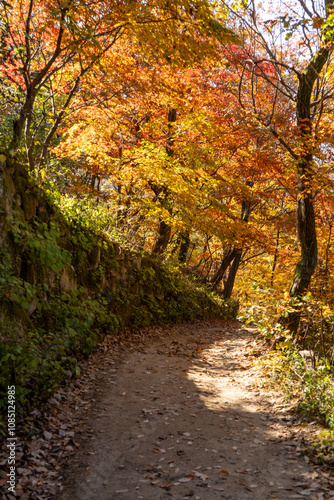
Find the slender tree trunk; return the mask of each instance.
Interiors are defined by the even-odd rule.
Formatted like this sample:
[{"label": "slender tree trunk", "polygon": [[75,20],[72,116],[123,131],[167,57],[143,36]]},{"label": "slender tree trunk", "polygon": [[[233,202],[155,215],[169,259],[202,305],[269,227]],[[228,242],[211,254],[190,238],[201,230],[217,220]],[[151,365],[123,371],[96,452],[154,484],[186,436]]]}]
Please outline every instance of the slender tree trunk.
[{"label": "slender tree trunk", "polygon": [[32,140],[31,133],[31,129],[32,113],[30,113],[27,117],[25,124],[25,144],[27,159],[29,167],[30,172],[33,172],[35,166],[34,159],[33,151],[34,147],[34,141]]},{"label": "slender tree trunk", "polygon": [[235,247],[230,249],[225,252],[224,253],[221,263],[218,269],[214,275],[211,280],[211,284],[213,289],[216,289],[221,282],[226,271],[228,267],[237,254],[237,250]]},{"label": "slender tree trunk", "polygon": [[277,230],[276,241],[276,243],[274,257],[272,268],[272,270],[270,284],[271,288],[273,286],[274,276],[274,274],[278,258],[278,250],[279,244],[280,230]]},{"label": "slender tree trunk", "polygon": [[[171,226],[164,220],[160,219],[159,224],[158,232],[158,236],[153,249],[153,254],[162,254],[166,249],[170,240],[171,232]],[[169,129],[168,137],[166,145],[166,151],[169,157],[173,157],[173,144],[172,123],[176,121],[176,109],[171,109],[168,114],[167,120],[168,122],[168,131]],[[164,186],[157,189],[164,195],[162,197],[159,193],[158,198],[163,208],[165,208],[171,215],[172,209],[170,204],[168,188]]]},{"label": "slender tree trunk", "polygon": [[233,262],[229,271],[228,277],[223,290],[223,295],[225,299],[229,299],[231,297],[237,272],[240,262],[242,254],[242,252],[238,251],[235,256],[233,260]]},{"label": "slender tree trunk", "polygon": [[31,117],[33,107],[36,95],[37,94],[28,87],[26,99],[20,111],[19,116],[13,123],[13,135],[12,140],[10,144],[10,148],[14,151],[19,147],[20,141],[22,137],[24,127],[27,119]]},{"label": "slender tree trunk", "polygon": [[[170,240],[172,228],[165,220],[161,219],[159,221],[158,234],[153,250],[153,254],[163,254],[167,247]],[[172,209],[170,203],[168,189],[165,187],[162,188],[157,186],[157,191],[159,191],[159,195],[158,198],[162,207],[166,209],[171,215]]]},{"label": "slender tree trunk", "polygon": [[[235,279],[237,273],[241,258],[242,254],[242,250],[236,250],[231,267],[229,271],[228,277],[223,290],[223,296],[227,299],[231,297],[234,285]],[[248,223],[250,212],[251,212],[252,202],[247,200],[242,201],[241,214],[241,220],[246,223]],[[254,181],[246,181],[246,185],[250,187],[254,185]]]},{"label": "slender tree trunk", "polygon": [[325,267],[324,272],[327,277],[329,270],[329,252],[331,244],[332,238],[332,224],[330,224],[329,227],[328,237],[326,246],[325,255]]},{"label": "slender tree trunk", "polygon": [[167,224],[164,220],[160,220],[159,224],[158,233],[158,237],[155,244],[153,251],[154,254],[163,254],[166,249],[170,240],[171,232],[171,226]]},{"label": "slender tree trunk", "polygon": [[181,243],[179,252],[178,257],[178,262],[182,264],[186,263],[188,253],[190,246],[190,234],[188,230],[186,231],[182,230],[180,234]]}]

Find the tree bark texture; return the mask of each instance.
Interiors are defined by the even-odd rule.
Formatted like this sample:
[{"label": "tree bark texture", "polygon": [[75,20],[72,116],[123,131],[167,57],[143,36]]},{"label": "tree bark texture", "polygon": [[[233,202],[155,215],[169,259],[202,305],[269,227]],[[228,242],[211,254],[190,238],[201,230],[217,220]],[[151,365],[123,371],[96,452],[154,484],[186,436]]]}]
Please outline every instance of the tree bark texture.
[{"label": "tree bark texture", "polygon": [[242,252],[238,251],[235,256],[233,260],[233,262],[229,271],[228,277],[223,290],[223,295],[225,299],[229,299],[230,298],[232,294],[236,276],[237,272],[240,262],[242,254]]},{"label": "tree bark texture", "polygon": [[[230,298],[233,290],[236,275],[239,265],[242,253],[242,249],[233,248],[228,250],[224,255],[221,264],[219,268],[213,277],[211,281],[213,288],[215,289],[221,281],[228,266],[232,263],[228,276],[227,280],[224,286],[223,292],[224,298]],[[241,220],[246,223],[248,222],[251,209],[252,205],[252,201],[244,200],[241,207]],[[250,187],[254,185],[254,181],[246,181],[246,185]]]},{"label": "tree bark texture", "polygon": [[290,296],[295,297],[302,296],[308,288],[317,263],[317,246],[316,229],[312,190],[313,164],[313,155],[312,151],[313,145],[311,111],[311,101],[314,85],[329,56],[329,49],[327,45],[318,51],[299,78],[299,84],[297,96],[297,126],[300,134],[301,146],[300,155],[297,166],[298,186],[297,217],[297,235],[300,243],[301,253],[299,260],[296,267],[290,290]]},{"label": "tree bark texture", "polygon": [[[153,254],[162,254],[166,249],[170,240],[171,232],[171,227],[168,223],[161,219],[160,219],[159,223],[158,234],[153,250]],[[171,109],[168,113],[167,122],[168,120],[168,136],[165,149],[169,157],[173,157],[173,142],[172,127],[171,123],[176,122],[176,109]],[[158,198],[163,208],[165,208],[169,213],[173,212],[170,206],[168,189],[164,186],[165,187],[160,187],[160,192],[163,193],[163,196],[158,195]]]},{"label": "tree bark texture", "polygon": [[276,242],[274,258],[272,266],[272,270],[270,284],[271,288],[273,285],[274,279],[274,275],[278,258],[279,239],[280,235],[280,230],[277,230],[276,238]]},{"label": "tree bark texture", "polygon": [[211,285],[213,289],[216,289],[221,282],[226,271],[228,267],[237,254],[237,250],[235,247],[226,251],[223,256],[221,263],[218,269],[214,275],[211,280]]},{"label": "tree bark texture", "polygon": [[181,231],[180,236],[181,243],[180,246],[178,257],[178,262],[182,264],[186,262],[189,249],[190,245],[190,236],[189,231]]}]

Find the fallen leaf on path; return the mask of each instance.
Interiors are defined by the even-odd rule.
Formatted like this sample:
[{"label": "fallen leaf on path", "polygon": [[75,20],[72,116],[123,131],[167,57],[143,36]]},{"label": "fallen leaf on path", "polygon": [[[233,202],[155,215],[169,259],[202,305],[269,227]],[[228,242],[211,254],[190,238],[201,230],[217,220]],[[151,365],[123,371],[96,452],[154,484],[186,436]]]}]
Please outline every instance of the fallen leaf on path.
[{"label": "fallen leaf on path", "polygon": [[157,485],[161,488],[166,488],[166,489],[170,488],[170,487],[172,483],[170,482],[167,482],[163,483]]},{"label": "fallen leaf on path", "polygon": [[220,474],[225,476],[229,476],[229,474],[226,470],[222,470],[221,472],[220,470]]}]

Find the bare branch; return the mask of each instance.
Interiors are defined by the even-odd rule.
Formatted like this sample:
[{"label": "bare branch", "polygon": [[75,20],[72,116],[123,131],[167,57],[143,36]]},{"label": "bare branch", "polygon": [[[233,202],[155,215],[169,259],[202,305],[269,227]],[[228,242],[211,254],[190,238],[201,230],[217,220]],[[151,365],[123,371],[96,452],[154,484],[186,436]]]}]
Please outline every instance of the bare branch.
[{"label": "bare branch", "polygon": [[300,4],[305,12],[310,18],[311,19],[313,19],[314,14],[309,10],[304,0],[298,0]]}]

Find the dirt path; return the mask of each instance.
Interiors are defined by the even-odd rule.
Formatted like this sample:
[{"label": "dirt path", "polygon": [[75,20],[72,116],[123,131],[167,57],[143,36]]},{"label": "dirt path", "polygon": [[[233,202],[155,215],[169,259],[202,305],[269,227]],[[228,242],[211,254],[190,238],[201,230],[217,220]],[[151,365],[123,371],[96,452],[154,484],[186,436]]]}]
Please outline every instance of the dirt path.
[{"label": "dirt path", "polygon": [[301,455],[297,433],[289,435],[296,418],[286,414],[284,406],[274,406],[269,394],[260,392],[253,382],[254,374],[247,349],[252,343],[253,333],[236,322],[203,322],[192,325],[180,325],[160,330],[160,337],[122,356],[110,353],[104,357],[97,386],[98,399],[90,405],[82,429],[80,450],[71,459],[71,467],[65,471],[61,500],[87,499],[106,500],[211,499],[256,500],[309,498],[315,500],[334,498],[334,492],[319,483],[319,475]]}]

